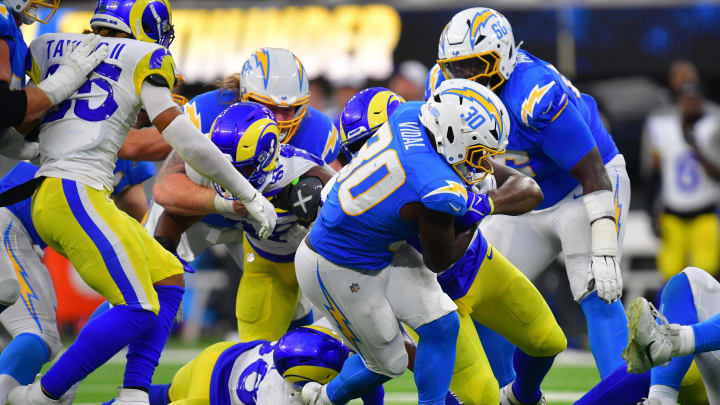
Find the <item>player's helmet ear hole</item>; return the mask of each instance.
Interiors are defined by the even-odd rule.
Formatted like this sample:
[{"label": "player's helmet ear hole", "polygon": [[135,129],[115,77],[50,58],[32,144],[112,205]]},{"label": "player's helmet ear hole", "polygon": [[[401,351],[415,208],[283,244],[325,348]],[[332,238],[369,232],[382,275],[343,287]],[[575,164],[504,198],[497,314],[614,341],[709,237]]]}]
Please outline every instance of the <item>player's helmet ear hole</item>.
[{"label": "player's helmet ear hole", "polygon": [[459,97],[459,105],[462,105],[464,97],[463,99],[463,97]]},{"label": "player's helmet ear hole", "polygon": [[442,102],[441,101],[441,99],[439,95],[437,93],[434,97],[434,101],[438,103]]},{"label": "player's helmet ear hole", "polygon": [[453,129],[452,127],[448,127],[446,135],[446,138],[450,144],[454,142],[454,134]]}]

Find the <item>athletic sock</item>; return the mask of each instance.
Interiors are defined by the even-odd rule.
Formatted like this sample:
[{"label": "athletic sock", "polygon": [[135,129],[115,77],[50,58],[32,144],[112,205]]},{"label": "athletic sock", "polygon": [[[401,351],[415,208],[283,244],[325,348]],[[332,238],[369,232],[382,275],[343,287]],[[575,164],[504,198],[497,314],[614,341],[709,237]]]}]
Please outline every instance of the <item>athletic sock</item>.
[{"label": "athletic sock", "polygon": [[530,356],[519,349],[516,349],[513,360],[514,365],[516,372],[516,378],[512,388],[517,399],[521,402],[531,404],[537,402],[541,397],[540,387],[541,383],[552,366],[555,356],[545,357],[536,357]]},{"label": "athletic sock", "polygon": [[[662,293],[660,310],[670,323],[685,325],[695,324],[698,320],[691,287],[687,275],[681,272],[670,279],[665,286]],[[656,367],[651,370],[651,386],[657,385],[661,385],[673,388],[679,390],[682,380],[692,364],[693,359],[693,355],[673,358],[667,366],[663,367]]]},{"label": "athletic sock", "polygon": [[648,398],[656,399],[660,401],[661,405],[676,405],[679,395],[679,391],[671,387],[662,385],[654,385],[650,388]]},{"label": "athletic sock", "polygon": [[385,395],[384,389],[381,384],[378,388],[368,394],[361,396],[362,402],[363,400],[363,405],[384,405],[384,393]]},{"label": "athletic sock", "polygon": [[288,331],[304,326],[306,326],[311,325],[314,321],[314,314],[312,308],[309,313],[306,315],[296,320],[293,320],[290,324],[288,328]]},{"label": "athletic sock", "polygon": [[158,364],[160,356],[170,332],[184,292],[184,288],[179,286],[155,286],[160,306],[157,320],[152,327],[143,334],[131,341],[128,347],[127,359],[123,387],[141,389],[147,391],[151,384],[152,376]]},{"label": "athletic sock", "polygon": [[415,329],[419,337],[416,354],[414,372],[414,376],[418,392],[419,405],[444,404],[445,398],[448,392],[455,362],[455,357],[459,324],[459,318],[457,312],[453,312]]},{"label": "athletic sock", "polygon": [[648,396],[648,390],[650,383],[650,371],[640,374],[631,374],[627,373],[627,366],[623,364],[601,381],[574,404],[577,405],[604,405],[608,404],[617,405],[634,405],[640,402],[642,398]]},{"label": "athletic sock", "polygon": [[713,317],[705,321],[692,325],[695,339],[695,348],[694,353],[701,353],[720,350],[720,314],[718,314]]},{"label": "athletic sock", "polygon": [[0,374],[9,375],[22,385],[27,385],[32,383],[44,364],[49,360],[50,354],[48,346],[40,336],[30,333],[23,333],[16,336],[0,354]]},{"label": "athletic sock", "polygon": [[149,393],[149,399],[150,405],[168,405],[169,401],[168,393],[171,386],[171,384],[159,385],[154,384],[150,386]]},{"label": "athletic sock", "polygon": [[108,301],[104,301],[106,302],[101,303],[94,311],[89,318],[89,320],[92,320],[97,317],[111,308],[111,307]]},{"label": "athletic sock", "polygon": [[597,292],[593,292],[580,303],[586,319],[591,350],[601,377],[604,378],[620,366],[626,364],[622,358],[622,352],[628,340],[627,316],[620,300],[608,304],[598,297]]},{"label": "athletic sock", "polygon": [[494,375],[500,387],[504,387],[514,381],[516,376],[513,361],[515,346],[502,336],[474,320],[473,321],[484,350],[489,362]]},{"label": "athletic sock", "polygon": [[390,379],[390,377],[373,372],[368,369],[363,362],[361,356],[356,354],[349,357],[345,362],[339,374],[327,384],[326,391],[329,400],[336,404],[344,404],[352,400],[372,392],[384,383]]},{"label": "athletic sock", "polygon": [[58,399],[77,382],[83,379],[117,353],[132,340],[149,329],[158,318],[154,313],[137,307],[130,307],[126,305],[120,305],[110,309],[85,325],[75,341],[42,378],[41,383],[46,392]]}]

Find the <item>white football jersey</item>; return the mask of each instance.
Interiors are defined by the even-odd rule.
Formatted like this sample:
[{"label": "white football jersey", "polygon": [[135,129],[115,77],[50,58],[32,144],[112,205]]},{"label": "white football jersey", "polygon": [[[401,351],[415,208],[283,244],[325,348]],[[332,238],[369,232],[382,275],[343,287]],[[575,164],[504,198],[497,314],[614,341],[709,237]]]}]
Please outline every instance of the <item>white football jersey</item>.
[{"label": "white football jersey", "polygon": [[[698,160],[694,150],[687,142],[683,133],[680,114],[675,110],[654,115],[649,117],[646,124],[647,137],[654,151],[660,158],[662,182],[662,190],[661,195],[664,206],[676,212],[690,212],[710,206],[720,201],[720,185],[709,177]],[[694,138],[699,147],[712,143],[710,138],[714,136],[720,128],[720,117],[713,114],[707,114],[696,123],[693,132]]]},{"label": "white football jersey", "polygon": [[[143,81],[152,75],[161,76],[171,88],[175,81],[174,62],[168,50],[160,45],[122,38],[104,38],[100,46],[108,46],[109,56],[97,66],[86,83],[77,90],[71,97],[48,112],[41,125],[39,141],[41,156],[41,168],[36,175],[63,178],[77,181],[97,189],[105,188],[112,191],[114,184],[113,171],[118,153],[128,132],[134,124],[141,105],[140,92]],[[29,47],[31,58],[27,66],[27,73],[34,82],[38,83],[56,70],[60,62],[87,36],[79,34],[48,34],[35,39]]]},{"label": "white football jersey", "polygon": [[269,348],[277,342],[273,342],[256,346],[244,352],[236,358],[227,384],[232,404],[237,405],[303,405],[301,393],[294,390],[290,384],[279,374],[274,366],[273,351]]}]

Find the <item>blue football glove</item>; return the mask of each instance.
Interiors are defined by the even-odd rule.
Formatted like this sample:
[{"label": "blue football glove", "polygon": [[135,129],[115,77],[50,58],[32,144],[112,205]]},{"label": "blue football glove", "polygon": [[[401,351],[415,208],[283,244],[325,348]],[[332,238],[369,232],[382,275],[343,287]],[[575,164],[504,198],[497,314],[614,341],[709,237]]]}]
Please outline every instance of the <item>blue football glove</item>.
[{"label": "blue football glove", "polygon": [[456,219],[456,227],[461,228],[467,228],[482,221],[487,216],[491,215],[494,210],[493,202],[492,201],[488,194],[480,194],[472,192],[468,192],[467,207],[466,213],[462,216]]},{"label": "blue football glove", "polygon": [[177,252],[173,252],[173,254],[180,262],[183,266],[184,271],[188,273],[195,273],[195,272],[194,268],[191,267],[189,263],[188,263],[183,259],[179,256]]}]

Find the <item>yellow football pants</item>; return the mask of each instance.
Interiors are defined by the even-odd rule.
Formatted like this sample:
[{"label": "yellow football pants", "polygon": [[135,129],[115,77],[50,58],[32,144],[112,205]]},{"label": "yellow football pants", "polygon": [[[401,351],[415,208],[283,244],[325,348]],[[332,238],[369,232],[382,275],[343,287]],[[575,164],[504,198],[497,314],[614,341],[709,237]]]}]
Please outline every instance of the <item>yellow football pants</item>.
[{"label": "yellow football pants", "polygon": [[540,357],[556,356],[566,348],[567,342],[548,305],[533,284],[521,272],[496,250],[490,247],[471,287],[465,296],[455,301],[460,315],[460,329],[458,339],[456,360],[451,389],[465,404],[499,404],[499,387],[491,369],[473,323],[473,319],[498,333],[529,355]]},{"label": "yellow football pants", "polygon": [[680,394],[678,400],[679,403],[685,405],[703,405],[708,404],[707,392],[701,375],[694,361],[683,379],[681,385]]},{"label": "yellow football pants", "polygon": [[245,237],[244,244],[245,259],[244,264],[244,272],[239,285],[236,300],[236,313],[240,342],[246,342],[256,340],[265,340],[274,341],[280,338],[287,330],[293,318],[299,297],[299,287],[296,276],[293,262],[283,263],[272,262],[260,256]]},{"label": "yellow football pants", "polygon": [[174,376],[168,394],[171,405],[210,405],[210,385],[214,367],[221,354],[226,350],[237,344],[237,342],[221,342],[212,345],[205,349],[195,358],[180,369]]},{"label": "yellow football pants", "polygon": [[698,267],[707,271],[715,276],[720,266],[720,223],[715,213],[702,214],[690,219],[682,218],[665,212],[659,219],[661,234],[661,247],[658,254],[658,267],[664,278],[668,280],[688,266]]},{"label": "yellow football pants", "polygon": [[153,284],[168,277],[183,273],[183,268],[179,261],[148,234],[138,222],[117,208],[110,198],[108,190],[100,191],[74,181],[48,177],[36,191],[32,199],[32,219],[39,235],[48,245],[70,260],[78,273],[87,284],[106,298],[113,306],[122,305],[136,306],[158,313],[159,303]]}]

